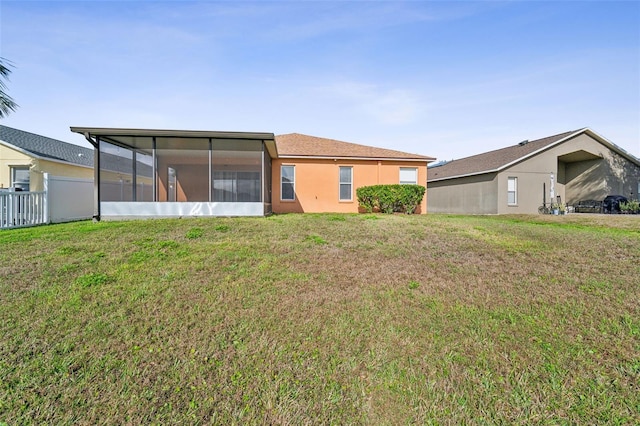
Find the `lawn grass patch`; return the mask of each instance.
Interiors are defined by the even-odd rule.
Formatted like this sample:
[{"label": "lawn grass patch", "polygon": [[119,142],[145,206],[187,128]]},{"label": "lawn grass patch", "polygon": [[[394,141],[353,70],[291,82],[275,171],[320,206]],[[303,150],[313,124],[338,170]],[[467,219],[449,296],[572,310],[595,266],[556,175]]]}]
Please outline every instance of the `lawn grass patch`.
[{"label": "lawn grass patch", "polygon": [[140,423],[431,424],[637,424],[640,420],[640,305],[640,235],[637,216],[568,216],[564,217],[496,216],[287,214],[261,218],[222,218],[62,224],[0,232],[0,420],[10,424],[37,423]]}]

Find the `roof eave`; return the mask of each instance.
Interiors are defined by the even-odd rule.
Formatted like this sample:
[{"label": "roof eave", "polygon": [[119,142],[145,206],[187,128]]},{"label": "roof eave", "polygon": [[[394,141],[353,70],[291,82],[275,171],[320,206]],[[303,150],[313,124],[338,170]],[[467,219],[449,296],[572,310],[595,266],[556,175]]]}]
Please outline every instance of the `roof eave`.
[{"label": "roof eave", "polygon": [[85,135],[87,134],[95,136],[132,136],[165,137],[207,138],[234,139],[276,140],[273,133],[257,132],[239,132],[217,131],[189,130],[148,129],[120,128],[81,127],[72,126],[69,128],[73,132]]},{"label": "roof eave", "polygon": [[501,171],[542,152],[558,145],[581,134],[587,134],[612,150],[626,158],[640,167],[640,160],[625,150],[589,128],[585,127],[576,131],[569,135],[559,140],[529,154],[502,166],[497,170]]},{"label": "roof eave", "polygon": [[636,157],[622,148],[596,132],[589,128],[585,128],[580,131],[588,134],[614,151],[631,161],[638,166],[640,166],[640,158]]},{"label": "roof eave", "polygon": [[458,175],[433,179],[427,179],[428,182],[435,182],[448,180],[462,178],[480,175],[499,172],[501,170],[497,169],[491,169],[493,170],[489,170]]},{"label": "roof eave", "polygon": [[544,146],[539,149],[532,152],[516,159],[497,168],[496,171],[502,171],[514,165],[532,157],[538,154],[554,147],[570,139],[575,137],[584,132],[587,128],[583,128],[572,133],[554,142]]},{"label": "roof eave", "polygon": [[583,128],[572,133],[556,141],[530,153],[520,157],[510,162],[493,169],[483,170],[471,173],[429,180],[429,181],[433,182],[451,179],[455,179],[459,178],[491,173],[500,172],[512,166],[536,155],[568,140],[588,130],[588,128]]},{"label": "roof eave", "polygon": [[87,168],[93,168],[93,166],[89,166],[68,161],[64,160],[56,159],[39,155],[33,152],[14,145],[3,140],[0,140],[0,144],[3,144],[11,149],[33,158],[39,160],[48,161],[68,165]]},{"label": "roof eave", "polygon": [[285,155],[279,154],[278,157],[280,159],[313,159],[336,160],[359,160],[357,161],[365,160],[369,161],[373,160],[378,161],[401,161],[416,162],[427,163],[437,160],[434,158],[410,158],[388,157],[376,157],[354,156],[332,156],[328,155],[324,156],[320,155]]},{"label": "roof eave", "polygon": [[536,155],[544,151],[552,148],[583,133],[587,134],[606,146],[639,166],[640,166],[640,160],[620,147],[586,126],[558,140],[539,149],[492,170],[486,170],[460,175],[428,180],[430,182],[434,182],[455,179],[477,175],[500,172],[512,166]]}]

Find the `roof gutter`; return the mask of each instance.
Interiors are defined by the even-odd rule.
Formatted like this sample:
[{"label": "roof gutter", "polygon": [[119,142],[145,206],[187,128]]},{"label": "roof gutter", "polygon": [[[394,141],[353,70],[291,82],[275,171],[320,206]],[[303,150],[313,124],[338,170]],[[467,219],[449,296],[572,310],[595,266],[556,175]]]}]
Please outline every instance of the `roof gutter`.
[{"label": "roof gutter", "polygon": [[500,169],[493,169],[491,170],[486,170],[478,172],[468,173],[466,174],[453,176],[435,179],[428,179],[428,182],[435,182],[448,180],[468,177],[487,174],[491,173],[495,173],[500,171]]},{"label": "roof gutter", "polygon": [[197,130],[179,130],[157,129],[108,128],[88,127],[76,127],[74,126],[69,129],[75,133],[88,134],[93,134],[102,137],[128,136],[155,137],[201,138],[230,139],[259,140],[275,140],[274,133],[250,132],[209,131]]},{"label": "roof gutter", "polygon": [[427,163],[437,160],[434,158],[404,158],[382,157],[360,157],[338,156],[322,156],[288,155],[283,155],[281,154],[277,157],[280,159],[316,159],[339,160],[365,160],[369,161],[373,160],[382,161],[393,161],[416,162]]}]

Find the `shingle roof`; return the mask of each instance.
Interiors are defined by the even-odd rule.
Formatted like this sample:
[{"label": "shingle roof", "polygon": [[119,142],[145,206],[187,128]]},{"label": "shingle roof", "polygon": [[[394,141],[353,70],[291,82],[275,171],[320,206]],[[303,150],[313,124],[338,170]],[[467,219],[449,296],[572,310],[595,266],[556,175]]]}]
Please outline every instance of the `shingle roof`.
[{"label": "shingle roof", "polygon": [[93,162],[94,158],[92,149],[72,144],[43,136],[1,125],[0,126],[0,141],[19,149],[36,157],[69,163],[82,166],[93,167]]},{"label": "shingle roof", "polygon": [[278,154],[279,157],[306,157],[339,158],[395,159],[404,160],[422,161],[427,162],[435,160],[433,157],[368,146],[296,133],[278,135],[275,137]]},{"label": "shingle roof", "polygon": [[585,129],[580,129],[559,134],[532,141],[523,141],[516,145],[480,154],[452,161],[433,167],[428,168],[428,181],[432,181],[462,176],[486,173],[488,172],[497,171],[503,167],[526,157],[546,147],[562,140]]}]

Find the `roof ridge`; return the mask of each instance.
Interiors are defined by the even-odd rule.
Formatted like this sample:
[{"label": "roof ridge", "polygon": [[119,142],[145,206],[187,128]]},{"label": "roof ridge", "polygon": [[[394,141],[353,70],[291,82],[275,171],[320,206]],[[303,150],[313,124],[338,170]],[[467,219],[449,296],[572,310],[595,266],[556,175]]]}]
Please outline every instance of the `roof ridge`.
[{"label": "roof ridge", "polygon": [[[423,158],[431,160],[433,158],[424,155],[393,149],[362,144],[335,139],[294,132],[285,134],[275,135],[276,143],[277,145],[280,138],[280,144],[285,143],[301,144],[306,143],[312,143],[313,140],[347,145],[365,150],[377,150],[381,153],[385,153],[399,155],[406,158]],[[300,138],[304,140],[293,141],[289,140],[285,141],[281,140],[284,138]],[[337,156],[334,154],[328,153],[322,156],[332,157]],[[383,155],[373,155],[372,157],[379,158],[386,157]],[[302,155],[318,156],[320,154],[297,154]],[[357,157],[362,155],[347,155],[350,156]]]},{"label": "roof ridge", "polygon": [[80,148],[86,150],[92,151],[92,149],[79,145],[64,141],[46,136],[28,131],[23,130],[4,125],[0,125],[1,128],[6,128],[15,131],[23,133],[26,133],[30,135],[54,141],[68,145],[74,148]]},{"label": "roof ridge", "polygon": [[18,129],[0,124],[0,141],[9,146],[19,150],[27,155],[51,161],[60,161],[71,164],[90,167],[93,167],[93,161],[94,157],[92,149],[31,132]]},{"label": "roof ridge", "polygon": [[[505,150],[512,149],[521,145],[521,142],[515,144],[480,153],[457,159],[453,159],[448,161],[448,163],[470,159],[476,157],[490,154]],[[577,130],[558,133],[554,135],[544,137],[528,141],[527,144],[531,144],[547,139],[555,138],[562,135],[566,135],[565,137],[579,132],[584,130],[588,128],[583,128]]]},{"label": "roof ridge", "polygon": [[451,161],[438,167],[430,168],[429,180],[433,180],[448,179],[463,176],[491,172],[495,172],[530,157],[530,156],[556,145],[566,140],[574,137],[586,131],[586,128],[568,131],[530,141],[524,141],[516,144]]}]

